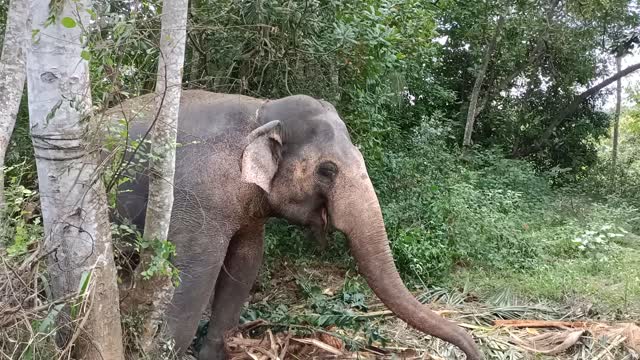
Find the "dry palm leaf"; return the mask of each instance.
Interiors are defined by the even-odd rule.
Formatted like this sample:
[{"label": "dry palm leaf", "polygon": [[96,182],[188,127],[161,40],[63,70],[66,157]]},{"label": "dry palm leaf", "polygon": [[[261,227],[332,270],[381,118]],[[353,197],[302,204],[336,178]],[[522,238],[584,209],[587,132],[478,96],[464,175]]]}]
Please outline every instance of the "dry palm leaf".
[{"label": "dry palm leaf", "polygon": [[291,340],[302,343],[306,344],[310,344],[323,350],[331,353],[335,355],[341,356],[344,355],[343,352],[336,348],[319,340],[315,339],[305,338],[292,338]]},{"label": "dry palm leaf", "polygon": [[511,333],[511,339],[522,348],[532,352],[535,352],[547,355],[555,355],[564,352],[574,345],[579,341],[585,330],[581,329],[582,330],[570,330],[559,332],[555,331],[545,333],[531,337],[525,338],[520,338]]}]

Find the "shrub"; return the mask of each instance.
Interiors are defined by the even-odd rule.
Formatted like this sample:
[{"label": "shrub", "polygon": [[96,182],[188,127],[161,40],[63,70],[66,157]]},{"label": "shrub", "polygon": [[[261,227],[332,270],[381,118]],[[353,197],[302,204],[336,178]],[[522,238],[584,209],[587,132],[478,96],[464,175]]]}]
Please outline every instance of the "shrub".
[{"label": "shrub", "polygon": [[6,212],[3,225],[0,231],[0,242],[4,243],[7,247],[7,251],[10,256],[17,256],[26,253],[29,247],[34,244],[42,238],[43,231],[40,217],[37,212],[38,204],[38,195],[37,191],[29,189],[24,185],[26,174],[31,174],[30,166],[25,163],[22,163],[1,169],[5,172],[6,185],[5,190]]}]

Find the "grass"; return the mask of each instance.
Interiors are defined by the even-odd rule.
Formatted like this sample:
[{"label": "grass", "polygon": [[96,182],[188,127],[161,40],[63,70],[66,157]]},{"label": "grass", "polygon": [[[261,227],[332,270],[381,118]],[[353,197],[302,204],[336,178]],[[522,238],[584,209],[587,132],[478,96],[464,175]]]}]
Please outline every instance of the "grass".
[{"label": "grass", "polygon": [[590,259],[566,259],[525,272],[495,271],[480,269],[461,269],[453,273],[446,286],[455,288],[465,285],[475,292],[482,298],[488,298],[507,289],[527,303],[552,303],[556,306],[570,306],[583,309],[585,316],[607,318],[613,320],[636,319],[640,317],[640,252],[634,249],[626,249],[614,260],[606,262]]}]

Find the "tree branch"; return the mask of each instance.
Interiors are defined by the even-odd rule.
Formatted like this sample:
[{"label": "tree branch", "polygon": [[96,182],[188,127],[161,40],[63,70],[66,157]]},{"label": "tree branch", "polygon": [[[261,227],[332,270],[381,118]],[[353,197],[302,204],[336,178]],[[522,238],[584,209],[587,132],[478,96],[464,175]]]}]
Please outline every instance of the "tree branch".
[{"label": "tree branch", "polygon": [[475,81],[470,100],[463,142],[463,146],[467,147],[471,145],[471,138],[476,115],[476,109],[480,92],[488,67],[490,61],[499,37],[501,29],[504,23],[504,15],[499,17],[494,33],[485,50],[481,66]]},{"label": "tree branch", "polygon": [[522,157],[540,151],[544,145],[546,145],[554,132],[566,119],[576,112],[581,104],[586,100],[596,94],[601,90],[616,81],[640,69],[640,62],[624,69],[578,95],[556,115],[551,123],[545,130],[539,141],[531,147],[527,149],[517,148],[512,152],[512,156],[517,157]]},{"label": "tree branch", "polygon": [[522,72],[536,64],[544,53],[545,41],[541,38],[539,38],[535,47],[529,56],[526,62],[520,64],[514,71],[504,78],[502,80],[495,88],[490,88],[480,102],[480,104],[476,110],[475,117],[477,117],[485,108],[487,104],[491,101],[495,94],[507,89],[511,84]]}]

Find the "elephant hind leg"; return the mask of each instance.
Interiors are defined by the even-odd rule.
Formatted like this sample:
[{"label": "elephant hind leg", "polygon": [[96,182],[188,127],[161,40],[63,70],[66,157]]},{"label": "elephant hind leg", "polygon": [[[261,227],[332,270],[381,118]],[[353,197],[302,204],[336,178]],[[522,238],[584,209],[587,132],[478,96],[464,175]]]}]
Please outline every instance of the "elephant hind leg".
[{"label": "elephant hind leg", "polygon": [[[169,334],[174,341],[176,353],[180,354],[187,350],[191,344],[196,332],[198,324],[213,292],[215,282],[219,274],[224,258],[229,239],[222,237],[213,237],[196,234],[183,239],[176,243],[179,262],[175,264],[180,272],[180,284],[175,290],[173,298],[166,315]],[[174,234],[172,238],[178,238]]]},{"label": "elephant hind leg", "polygon": [[199,354],[199,360],[217,360],[225,358],[224,347],[224,336],[225,332],[237,326],[243,304],[247,299],[254,283],[261,265],[263,256],[264,228],[263,223],[249,228],[241,229],[231,240],[224,263],[224,267],[220,273],[216,284],[211,305],[211,317],[204,346]]}]

